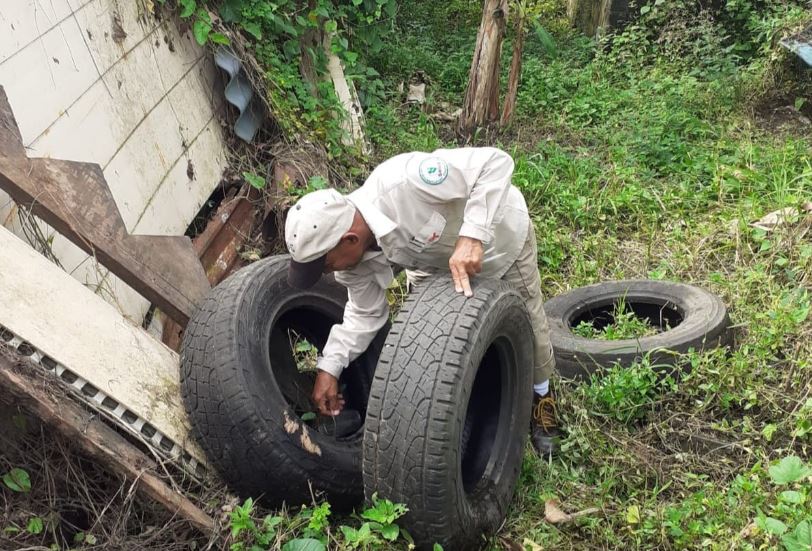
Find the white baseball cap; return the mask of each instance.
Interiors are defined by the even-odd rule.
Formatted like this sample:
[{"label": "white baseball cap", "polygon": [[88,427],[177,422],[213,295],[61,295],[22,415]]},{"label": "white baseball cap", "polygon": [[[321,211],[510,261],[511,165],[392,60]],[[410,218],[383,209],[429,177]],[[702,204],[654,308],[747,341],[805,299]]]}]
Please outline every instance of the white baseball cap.
[{"label": "white baseball cap", "polygon": [[291,256],[288,274],[288,281],[292,286],[303,289],[311,287],[319,280],[323,272],[327,253],[337,245],[342,237],[352,226],[356,208],[340,193],[332,188],[312,192],[302,197],[288,212],[285,230],[286,245]]}]

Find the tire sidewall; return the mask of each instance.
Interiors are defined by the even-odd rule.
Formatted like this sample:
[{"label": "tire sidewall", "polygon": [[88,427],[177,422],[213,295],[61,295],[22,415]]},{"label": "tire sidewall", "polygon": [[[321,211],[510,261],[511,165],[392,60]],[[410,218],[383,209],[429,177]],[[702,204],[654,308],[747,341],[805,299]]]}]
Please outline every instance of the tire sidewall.
[{"label": "tire sidewall", "polygon": [[[346,439],[336,439],[312,429],[297,417],[293,407],[287,402],[275,377],[272,364],[275,353],[270,347],[270,333],[282,314],[300,306],[319,312],[333,321],[322,321],[322,332],[342,320],[347,290],[328,276],[305,292],[293,289],[287,283],[288,256],[277,256],[264,259],[238,271],[214,289],[187,327],[181,353],[181,379],[184,401],[192,423],[193,432],[220,474],[243,497],[263,497],[269,506],[310,502],[312,490],[323,490],[335,509],[346,509],[358,503],[363,497],[361,463],[363,428]],[[368,350],[350,365],[341,378],[356,377],[356,383],[368,391],[385,332],[386,326],[377,336]],[[287,347],[286,361],[293,362]]]},{"label": "tire sidewall", "polygon": [[480,366],[489,347],[499,338],[506,338],[511,346],[512,361],[501,368],[508,370],[502,382],[506,385],[500,398],[503,404],[513,404],[513,408],[503,406],[501,413],[510,413],[508,418],[499,420],[494,450],[504,447],[507,452],[500,464],[490,472],[497,475],[470,494],[465,493],[460,467],[456,469],[453,476],[448,478],[457,497],[457,502],[463,509],[456,512],[460,528],[459,542],[483,532],[489,533],[495,531],[503,519],[513,495],[520,472],[527,435],[527,424],[532,406],[532,364],[522,362],[522,358],[532,362],[534,352],[530,319],[518,293],[506,293],[485,312],[480,313],[484,319],[470,341],[474,344],[463,358],[465,375],[457,397],[459,407],[455,416],[455,429],[451,441],[458,443],[449,449],[449,464],[458,466],[462,463],[460,443],[466,415],[474,384]]},{"label": "tire sidewall", "polygon": [[[307,464],[312,462],[314,470],[324,462],[340,470],[359,470],[362,439],[362,431],[357,432],[354,438],[340,443],[310,428],[297,416],[284,397],[273,373],[272,357],[275,352],[270,349],[270,338],[273,327],[284,313],[295,308],[308,308],[339,321],[343,314],[346,291],[335,283],[325,278],[306,291],[293,291],[286,282],[286,270],[264,274],[259,278],[256,296],[252,293],[245,293],[238,309],[244,314],[237,318],[238,360],[243,367],[242,374],[244,378],[242,387],[253,402],[259,418],[266,421],[254,426],[249,438],[260,436],[262,431],[278,429],[280,423],[285,437],[306,454],[302,459]],[[320,454],[307,451],[302,443],[303,437],[310,440]],[[280,422],[267,422],[276,415]]]},{"label": "tire sidewall", "polygon": [[[729,323],[726,307],[718,297],[698,287],[676,282],[648,280],[627,280],[600,283],[576,289],[548,300],[544,307],[550,325],[551,335],[558,371],[564,378],[583,378],[601,367],[609,367],[615,363],[626,367],[648,355],[653,364],[674,365],[678,360],[678,355],[693,349],[698,350],[730,344]],[[570,322],[578,313],[614,303],[622,298],[629,302],[642,302],[671,305],[679,311],[683,320],[676,327],[648,337],[608,341],[578,336],[572,330]]]}]

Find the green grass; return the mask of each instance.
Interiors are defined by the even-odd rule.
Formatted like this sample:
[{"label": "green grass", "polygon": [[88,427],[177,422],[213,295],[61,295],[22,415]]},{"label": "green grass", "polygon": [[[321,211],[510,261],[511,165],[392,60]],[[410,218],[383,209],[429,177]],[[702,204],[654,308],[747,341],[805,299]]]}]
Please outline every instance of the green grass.
[{"label": "green grass", "polygon": [[647,318],[640,318],[625,304],[625,300],[621,299],[613,307],[611,322],[600,328],[596,327],[593,321],[582,321],[572,329],[573,333],[582,337],[608,341],[628,339],[637,339],[655,335],[668,328],[660,328],[653,326]]},{"label": "green grass", "polygon": [[[734,350],[687,354],[684,372],[672,378],[646,361],[627,369],[613,368],[580,385],[554,380],[565,437],[558,457],[541,460],[528,450],[508,520],[485,546],[490,549],[542,546],[546,549],[802,549],[812,522],[812,486],[808,470],[812,435],[812,295],[812,221],[799,215],[767,232],[750,225],[768,213],[812,200],[812,141],[809,130],[795,114],[776,121],[774,115],[798,109],[812,117],[812,81],[776,43],[783,33],[809,19],[808,6],[798,2],[727,0],[712,17],[686,0],[657,0],[639,22],[599,43],[574,33],[564,19],[564,0],[547,0],[528,5],[536,20],[527,39],[516,116],[511,128],[477,133],[472,143],[501,146],[517,161],[513,182],[525,194],[537,235],[543,291],[550,297],[572,288],[609,279],[652,278],[695,283],[720,295],[728,306],[737,340]],[[382,77],[373,90],[359,90],[366,103],[367,129],[378,161],[404,151],[456,146],[454,128],[430,116],[444,102],[461,105],[478,23],[480,3],[459,0],[442,4],[414,0],[402,3],[384,50],[365,59]],[[361,516],[328,524],[324,505],[262,520],[248,503],[232,521],[247,530],[236,541],[247,548],[258,541],[288,542],[292,539],[316,539],[337,548],[407,548],[384,540],[395,532],[387,523]],[[620,307],[609,330],[580,329],[584,335],[612,339],[644,336],[650,328]],[[418,78],[428,83],[426,107],[407,106],[397,87]],[[554,499],[565,512],[598,510],[557,525],[545,520],[545,503]],[[511,50],[511,36],[502,51],[506,68]],[[402,281],[389,298],[396,304]]]},{"label": "green grass", "polygon": [[[601,280],[643,277],[695,283],[721,295],[729,307],[738,340],[734,351],[688,355],[690,370],[676,381],[663,380],[645,363],[628,370],[612,369],[602,378],[580,385],[558,384],[559,407],[567,432],[561,455],[547,462],[528,453],[509,520],[489,546],[503,549],[505,540],[535,542],[547,549],[744,549],[787,548],[812,518],[809,478],[778,485],[769,475],[769,468],[783,458],[796,455],[808,462],[812,429],[812,355],[809,287],[812,283],[812,224],[799,218],[768,233],[749,225],[771,211],[812,200],[812,139],[803,123],[779,129],[767,121],[774,108],[812,102],[810,77],[798,76],[775,40],[783,29],[796,27],[805,16],[799,4],[772,2],[753,11],[748,2],[732,2],[714,22],[684,8],[685,2],[667,0],[643,22],[603,45],[571,33],[557,16],[540,20],[556,42],[552,49],[533,33],[529,34],[515,123],[503,134],[483,133],[475,143],[493,143],[511,152],[517,162],[514,182],[526,196],[537,233],[543,286],[548,296]],[[474,26],[432,31],[424,20],[402,27],[379,71],[393,82],[408,80],[416,68],[426,72],[430,101],[461,102],[472,41],[447,35],[475,36]],[[379,159],[406,150],[455,145],[452,131],[416,109],[404,107],[396,99],[367,113]],[[556,499],[567,513],[597,507],[600,511],[557,526],[543,520],[547,499]],[[442,47],[431,42],[442,33]]]}]

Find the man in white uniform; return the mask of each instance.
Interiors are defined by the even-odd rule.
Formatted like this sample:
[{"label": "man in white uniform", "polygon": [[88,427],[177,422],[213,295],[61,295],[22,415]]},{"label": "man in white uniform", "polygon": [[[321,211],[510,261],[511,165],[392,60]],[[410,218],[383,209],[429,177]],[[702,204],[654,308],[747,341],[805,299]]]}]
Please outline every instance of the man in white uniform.
[{"label": "man in white uniform", "polygon": [[335,280],[347,287],[349,297],[341,324],[334,325],[318,362],[319,371],[311,397],[322,415],[338,415],[343,406],[337,379],[350,362],[363,353],[389,317],[386,290],[393,278],[392,264],[414,271],[450,270],[456,291],[472,297],[470,277],[502,278],[512,284],[526,299],[535,333],[534,408],[531,439],[539,453],[553,453],[558,434],[554,400],[548,389],[554,365],[547,321],[543,309],[535,234],[522,193],[510,183],[515,163],[509,155],[495,148],[463,148],[430,153],[414,152],[396,156],[378,165],[361,188],[345,196],[334,190],[320,190],[302,197],[290,210],[286,224],[286,243],[292,258],[289,269],[289,283],[302,289],[314,285],[324,273],[335,272]]}]

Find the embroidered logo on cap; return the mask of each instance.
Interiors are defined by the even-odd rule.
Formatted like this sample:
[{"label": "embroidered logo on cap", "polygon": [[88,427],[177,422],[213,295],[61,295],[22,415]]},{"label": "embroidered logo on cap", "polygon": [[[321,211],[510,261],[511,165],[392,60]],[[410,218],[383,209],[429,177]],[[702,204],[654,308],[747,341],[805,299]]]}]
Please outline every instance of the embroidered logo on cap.
[{"label": "embroidered logo on cap", "polygon": [[448,166],[445,161],[437,157],[430,157],[423,160],[419,166],[419,173],[420,177],[426,184],[433,185],[439,185],[448,177]]}]

